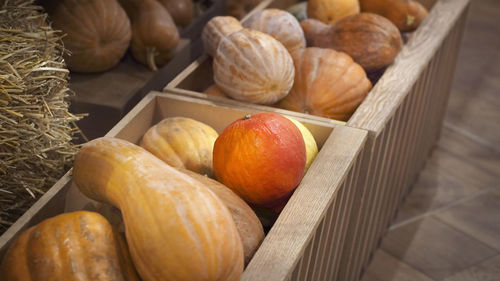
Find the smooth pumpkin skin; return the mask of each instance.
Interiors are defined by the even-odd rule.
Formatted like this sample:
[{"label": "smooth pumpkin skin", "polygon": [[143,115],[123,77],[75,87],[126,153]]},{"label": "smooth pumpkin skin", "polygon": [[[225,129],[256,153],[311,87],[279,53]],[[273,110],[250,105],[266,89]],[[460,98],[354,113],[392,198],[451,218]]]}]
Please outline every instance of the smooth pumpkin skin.
[{"label": "smooth pumpkin skin", "polygon": [[242,242],[243,247],[245,266],[249,263],[254,254],[257,250],[265,236],[261,222],[255,213],[249,205],[235,193],[230,189],[221,183],[205,176],[195,173],[185,169],[179,168],[180,171],[194,178],[202,183],[218,196],[224,203],[231,213]]},{"label": "smooth pumpkin skin", "polygon": [[217,179],[232,190],[247,202],[265,207],[273,204],[292,192],[301,181],[305,167],[306,159],[305,145],[301,132],[293,122],[277,113],[268,113],[251,114],[235,121],[225,128],[216,141],[214,147],[214,170]]},{"label": "smooth pumpkin skin", "polygon": [[252,14],[242,25],[246,28],[256,30],[263,32],[270,35],[277,40],[281,42],[290,53],[291,53],[298,49],[302,49],[306,47],[306,43],[303,30],[295,17],[291,14],[285,11],[277,9],[266,9]]},{"label": "smooth pumpkin skin", "polygon": [[97,213],[85,211],[78,211],[71,213],[66,213],[47,219],[23,232],[10,247],[3,259],[0,271],[0,279],[6,281],[12,280],[27,281],[82,281],[86,280],[121,281],[138,281],[139,279],[130,260],[126,247],[114,234],[111,226],[104,217]]},{"label": "smooth pumpkin skin", "polygon": [[308,0],[307,9],[307,14],[308,18],[315,19],[327,24],[331,24],[343,18],[360,12],[359,0]]},{"label": "smooth pumpkin skin", "polygon": [[243,29],[221,39],[217,49],[213,64],[214,76],[214,80],[218,87],[227,95],[237,100],[253,103],[262,104],[273,104],[287,95],[293,84],[294,69],[291,55],[281,43],[269,35],[259,31],[247,29]]},{"label": "smooth pumpkin skin", "polygon": [[218,134],[213,128],[208,125],[190,118],[182,117],[173,117],[164,119],[149,129],[142,138],[140,145],[141,146],[168,164],[173,167],[185,168],[200,174],[205,174],[213,178],[212,157],[214,144]]},{"label": "smooth pumpkin skin", "polygon": [[302,22],[301,24],[308,40],[308,45],[313,47],[328,48],[347,53],[368,72],[373,72],[384,68],[392,63],[403,47],[403,41],[400,33],[396,26],[384,17],[370,13],[361,13],[344,18],[333,25],[325,25],[317,21],[308,19]]},{"label": "smooth pumpkin skin", "polygon": [[237,19],[231,16],[218,16],[209,20],[205,26],[202,32],[201,36],[204,49],[206,53],[213,57],[217,50],[219,44],[222,38],[228,36],[233,33],[244,28]]},{"label": "smooth pumpkin skin", "polygon": [[219,89],[216,84],[213,84],[211,85],[202,92],[204,93],[211,96],[215,96],[227,98],[230,98]]},{"label": "smooth pumpkin skin", "polygon": [[120,139],[103,137],[86,143],[76,155],[73,170],[73,179],[80,190],[89,198],[116,206],[120,209],[123,217],[127,242],[130,252],[138,273],[143,281],[163,281],[174,280],[178,281],[205,280],[239,280],[243,267],[243,252],[240,238],[232,217],[224,203],[201,183],[171,167],[141,147]]},{"label": "smooth pumpkin skin", "polygon": [[311,47],[295,54],[294,59],[296,70],[295,82],[290,94],[276,105],[281,108],[334,119],[343,121],[347,121],[364,99],[372,87],[371,83],[362,67],[356,63],[347,54],[329,49]]},{"label": "smooth pumpkin skin", "polygon": [[304,174],[305,174],[311,165],[318,153],[318,149],[317,144],[311,132],[299,121],[291,117],[285,116],[287,118],[293,122],[297,127],[300,131],[303,137],[306,149],[306,160]]},{"label": "smooth pumpkin skin", "polygon": [[359,0],[362,12],[366,12],[378,14],[385,17],[398,27],[401,32],[410,32],[416,30],[423,20],[427,17],[428,13],[427,9],[419,2],[410,0]]},{"label": "smooth pumpkin skin", "polygon": [[180,39],[179,33],[173,20],[166,8],[155,0],[118,0],[125,10],[131,22],[132,33],[132,37],[130,45],[131,52],[135,59],[144,64],[149,66],[153,70],[157,70],[157,66],[161,66],[170,60]]},{"label": "smooth pumpkin skin", "polygon": [[185,27],[190,24],[194,17],[194,5],[192,0],[158,0],[168,11],[171,16],[176,24]]},{"label": "smooth pumpkin skin", "polygon": [[64,46],[71,54],[65,53],[64,58],[67,65],[70,70],[75,72],[90,73],[106,71],[117,65],[127,50],[131,39],[131,27],[130,22],[125,12],[116,0],[88,0],[84,1],[72,0],[62,0],[60,1],[51,1],[46,7],[53,25],[55,29],[61,30],[67,35],[63,38]]}]

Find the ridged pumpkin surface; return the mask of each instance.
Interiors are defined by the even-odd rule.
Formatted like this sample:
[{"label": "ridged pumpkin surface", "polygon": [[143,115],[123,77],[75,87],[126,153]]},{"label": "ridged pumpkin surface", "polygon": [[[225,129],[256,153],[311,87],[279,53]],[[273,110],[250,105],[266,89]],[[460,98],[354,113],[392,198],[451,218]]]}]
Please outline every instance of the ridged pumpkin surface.
[{"label": "ridged pumpkin surface", "polygon": [[[114,236],[112,228],[105,218],[97,213],[85,211],[76,212],[63,214],[47,219],[23,232],[10,247],[3,259],[0,271],[0,280],[7,281],[15,280],[24,281],[92,281],[96,280],[109,281],[135,281],[139,280],[130,262],[126,248],[122,248],[119,240]],[[122,270],[122,266],[129,267]]]},{"label": "ridged pumpkin surface", "polygon": [[262,225],[258,217],[249,205],[235,193],[230,189],[221,183],[217,181],[185,169],[180,169],[180,171],[190,176],[204,184],[222,200],[232,215],[237,228],[239,232],[243,247],[245,264],[249,262],[264,238],[264,233]]},{"label": "ridged pumpkin surface", "polygon": [[234,32],[241,30],[243,27],[237,19],[233,17],[229,16],[217,16],[208,21],[203,30],[201,36],[204,49],[211,57],[215,56],[216,51],[220,42],[222,38],[228,36]]},{"label": "ridged pumpkin surface", "polygon": [[360,12],[359,0],[308,0],[307,9],[307,14],[308,18],[316,19],[322,22],[327,24],[331,24],[343,18]]},{"label": "ridged pumpkin surface", "polygon": [[295,82],[293,88],[288,96],[277,104],[277,106],[289,110],[311,114],[339,120],[347,121],[359,105],[364,99],[372,86],[365,73],[362,67],[356,63],[347,54],[329,49],[324,49],[311,47],[295,54],[294,59],[296,69]]},{"label": "ridged pumpkin surface", "polygon": [[144,149],[126,141],[113,138],[98,138],[84,145],[75,157],[73,172],[73,179],[81,191],[90,198],[117,206],[121,211],[124,220],[126,236],[132,258],[142,280],[146,281],[239,280],[243,267],[243,252],[240,238],[230,212],[220,199],[201,183],[171,167]]},{"label": "ridged pumpkin surface", "polygon": [[222,39],[217,50],[213,65],[214,75],[214,80],[218,87],[226,94],[235,99],[248,102],[262,104],[272,104],[278,101],[287,95],[293,84],[294,70],[292,57],[283,45],[271,36],[256,30],[243,29],[228,36]]},{"label": "ridged pumpkin surface", "polygon": [[88,0],[84,1],[72,0],[63,0],[59,1],[52,1],[47,8],[54,28],[61,30],[68,35],[63,38],[65,48],[69,50],[72,54],[65,54],[65,60],[70,70],[77,72],[99,72],[107,70],[118,64],[128,48],[131,37],[131,27],[130,22],[125,12],[116,0]]},{"label": "ridged pumpkin surface", "polygon": [[243,24],[243,27],[260,31],[270,35],[274,38],[281,42],[290,53],[294,52],[296,50],[306,48],[306,43],[304,33],[297,19],[291,14],[285,11],[277,9],[267,9],[255,13],[246,20]]},{"label": "ridged pumpkin surface", "polygon": [[140,145],[147,150],[171,166],[174,167],[184,168],[200,174],[205,174],[212,177],[213,175],[212,161],[213,147],[218,134],[213,128],[203,123],[190,118],[182,117],[173,117],[164,119],[149,129],[142,138]]}]

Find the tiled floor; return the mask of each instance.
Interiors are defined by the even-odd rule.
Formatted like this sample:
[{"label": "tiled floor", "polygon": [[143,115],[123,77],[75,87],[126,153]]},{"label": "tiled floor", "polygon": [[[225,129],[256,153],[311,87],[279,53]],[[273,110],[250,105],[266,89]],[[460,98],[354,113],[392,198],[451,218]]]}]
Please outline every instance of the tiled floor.
[{"label": "tiled floor", "polygon": [[364,276],[362,281],[500,281],[500,12],[500,0],[472,0],[467,26],[462,45],[442,136],[411,192],[401,207],[398,215],[382,242]]}]

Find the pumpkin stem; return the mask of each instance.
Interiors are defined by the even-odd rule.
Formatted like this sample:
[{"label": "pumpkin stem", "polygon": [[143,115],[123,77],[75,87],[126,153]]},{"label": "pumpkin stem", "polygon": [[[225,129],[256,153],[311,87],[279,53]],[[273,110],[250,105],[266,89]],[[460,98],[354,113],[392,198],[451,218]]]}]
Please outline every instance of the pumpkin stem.
[{"label": "pumpkin stem", "polygon": [[246,114],[243,118],[243,120],[247,120],[251,118],[251,115],[250,114]]},{"label": "pumpkin stem", "polygon": [[156,48],[154,47],[147,47],[146,50],[146,58],[147,64],[150,68],[151,70],[155,71],[159,70],[158,69],[155,62]]}]

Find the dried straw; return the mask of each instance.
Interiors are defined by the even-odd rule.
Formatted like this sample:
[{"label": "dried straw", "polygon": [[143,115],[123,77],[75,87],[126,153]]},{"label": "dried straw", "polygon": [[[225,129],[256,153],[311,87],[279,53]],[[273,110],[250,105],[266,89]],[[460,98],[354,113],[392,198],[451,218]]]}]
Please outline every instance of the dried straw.
[{"label": "dried straw", "polygon": [[39,6],[34,5],[34,0],[0,0],[0,235],[63,175],[68,168],[78,148],[71,141],[79,131],[74,122],[82,118],[69,113],[67,99],[70,93],[68,86],[68,72],[62,57],[63,50],[60,33],[51,29],[46,22],[46,15]]}]

